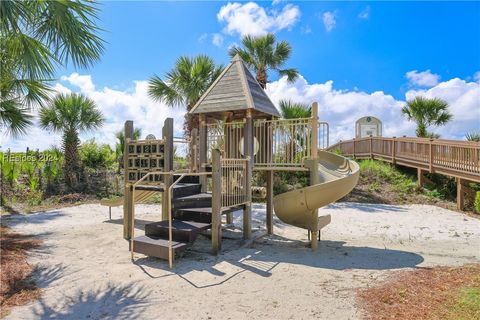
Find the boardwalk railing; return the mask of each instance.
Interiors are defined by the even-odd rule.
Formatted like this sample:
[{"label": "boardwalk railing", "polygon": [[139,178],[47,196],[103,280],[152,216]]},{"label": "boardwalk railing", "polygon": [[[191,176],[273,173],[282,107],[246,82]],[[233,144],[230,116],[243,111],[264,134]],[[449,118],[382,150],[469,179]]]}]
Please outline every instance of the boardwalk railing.
[{"label": "boardwalk railing", "polygon": [[369,137],[342,141],[329,147],[328,150],[333,152],[337,151],[347,156],[351,156],[361,159],[369,158],[382,160],[396,164],[417,168],[423,170],[442,174],[458,178],[476,182],[480,182],[480,142],[449,140],[405,137],[399,138]]},{"label": "boardwalk railing", "polygon": [[222,191],[221,194],[221,208],[227,208],[237,206],[247,203],[249,200],[246,187],[247,183],[246,179],[247,175],[246,172],[249,159],[227,159],[221,158],[220,162],[221,178]]}]

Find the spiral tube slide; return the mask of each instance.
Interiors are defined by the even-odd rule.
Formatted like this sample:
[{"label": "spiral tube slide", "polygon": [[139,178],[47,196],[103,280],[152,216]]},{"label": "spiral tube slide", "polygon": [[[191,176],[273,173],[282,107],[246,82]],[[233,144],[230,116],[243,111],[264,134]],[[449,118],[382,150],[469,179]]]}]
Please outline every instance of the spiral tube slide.
[{"label": "spiral tube slide", "polygon": [[[319,219],[316,209],[320,208],[338,200],[345,196],[354,188],[358,181],[359,175],[359,166],[356,162],[339,155],[324,151],[318,151],[318,173],[320,183],[310,186],[281,194],[274,197],[273,202],[275,213],[279,219],[288,224],[298,227],[314,231],[318,230],[324,226],[326,219]],[[330,220],[328,219],[326,225]]]}]

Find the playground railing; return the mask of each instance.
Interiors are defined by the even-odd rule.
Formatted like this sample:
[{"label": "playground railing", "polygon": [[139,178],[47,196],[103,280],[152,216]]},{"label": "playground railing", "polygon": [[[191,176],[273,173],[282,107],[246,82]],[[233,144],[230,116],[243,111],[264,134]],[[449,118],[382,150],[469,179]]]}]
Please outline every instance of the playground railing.
[{"label": "playground railing", "polygon": [[480,182],[480,142],[422,138],[410,137],[393,138],[375,137],[365,137],[367,138],[354,139],[340,142],[329,147],[328,151],[336,151],[348,156],[352,156],[360,159],[365,158],[379,159],[396,164],[412,167],[431,172],[434,172],[462,179]]},{"label": "playground railing", "polygon": [[250,201],[247,193],[247,183],[246,179],[247,175],[246,172],[249,159],[238,159],[222,158],[220,161],[221,179],[222,183],[221,202],[221,207],[224,208],[241,205]]}]

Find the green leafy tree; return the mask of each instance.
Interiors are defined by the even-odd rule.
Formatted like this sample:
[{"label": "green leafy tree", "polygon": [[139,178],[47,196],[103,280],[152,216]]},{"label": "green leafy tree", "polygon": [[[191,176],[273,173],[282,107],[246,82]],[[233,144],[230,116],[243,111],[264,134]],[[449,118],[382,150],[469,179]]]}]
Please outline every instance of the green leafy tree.
[{"label": "green leafy tree", "polygon": [[428,132],[428,128],[431,126],[440,126],[444,125],[454,117],[448,110],[448,103],[438,98],[430,99],[419,96],[408,102],[402,109],[402,113],[406,116],[408,120],[416,122],[417,126],[416,133],[417,137],[435,138],[440,137],[436,134]]},{"label": "green leafy tree", "polygon": [[64,176],[67,183],[70,187],[75,187],[79,178],[81,166],[79,152],[79,133],[96,129],[102,126],[104,119],[102,114],[97,108],[94,102],[90,99],[80,94],[59,94],[52,100],[48,106],[45,106],[40,109],[40,124],[43,129],[63,133],[64,169]]},{"label": "green leafy tree", "polygon": [[311,107],[307,104],[296,102],[290,101],[292,100],[280,100],[279,103],[280,112],[281,112],[283,118],[286,119],[309,118],[311,115]]},{"label": "green leafy tree", "polygon": [[[125,146],[125,135],[123,130],[118,132],[117,131],[116,137],[117,141],[115,146],[115,150],[116,158],[118,162],[118,168],[117,172],[120,173],[121,168],[123,168],[123,154]],[[142,133],[140,128],[135,128],[133,132],[133,139],[136,140],[140,139]]]},{"label": "green leafy tree", "polygon": [[13,135],[24,134],[28,126],[32,124],[32,117],[29,113],[33,106],[44,104],[49,96],[49,82],[53,79],[56,67],[66,65],[71,61],[75,67],[88,67],[100,58],[104,48],[103,41],[97,34],[100,30],[96,25],[98,10],[94,1],[74,1],[70,0],[54,1],[40,1],[34,0],[16,1],[2,0],[0,4],[0,110],[0,125]]},{"label": "green leafy tree", "polygon": [[80,156],[83,164],[87,167],[91,169],[106,169],[112,167],[115,162],[115,153],[108,144],[102,144],[96,143],[95,139],[90,139],[82,144],[80,148]]},{"label": "green leafy tree", "polygon": [[[149,79],[149,87],[148,92],[151,98],[157,101],[162,101],[171,106],[186,106],[187,112],[193,107],[203,94],[224,69],[224,65],[218,65],[209,57],[202,54],[192,58],[184,56],[179,57],[176,62],[174,67],[167,73],[163,79],[156,75]],[[187,135],[197,125],[194,117],[187,113],[185,122],[185,127]]]},{"label": "green leafy tree", "polygon": [[263,89],[265,89],[268,82],[268,71],[275,71],[282,76],[287,76],[288,81],[293,82],[298,76],[298,70],[294,68],[283,68],[284,63],[290,58],[292,51],[290,44],[286,41],[277,42],[275,38],[274,34],[268,34],[264,36],[255,37],[247,35],[242,38],[242,42],[243,48],[234,46],[229,50],[229,54],[232,58],[238,54],[251,69],[253,69],[256,74],[256,79]]}]

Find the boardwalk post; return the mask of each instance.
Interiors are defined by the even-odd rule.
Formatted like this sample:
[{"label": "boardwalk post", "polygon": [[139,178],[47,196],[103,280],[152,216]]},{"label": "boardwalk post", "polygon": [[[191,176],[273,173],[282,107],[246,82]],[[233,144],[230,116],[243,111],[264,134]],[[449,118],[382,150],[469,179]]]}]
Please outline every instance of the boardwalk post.
[{"label": "boardwalk post", "polygon": [[356,150],[356,142],[355,138],[352,139],[353,143],[353,158],[355,158]]},{"label": "boardwalk post", "polygon": [[417,168],[417,182],[419,187],[423,187],[425,183],[425,181],[424,170],[420,169],[422,168]]},{"label": "boardwalk post", "polygon": [[372,139],[372,135],[370,135],[369,145],[370,153],[370,159],[373,159],[373,154],[372,141],[373,137]]},{"label": "boardwalk post", "polygon": [[433,147],[432,145],[433,139],[430,139],[429,142],[429,172],[432,173],[433,173]]},{"label": "boardwalk post", "polygon": [[[207,129],[205,115],[200,113],[199,118],[199,123],[200,127],[199,134],[199,164],[198,164],[200,173],[206,171],[205,165],[207,161]],[[206,193],[207,189],[207,176],[200,176],[201,191]]]},{"label": "boardwalk post", "polygon": [[457,209],[459,210],[463,210],[464,208],[464,196],[465,192],[463,183],[464,181],[460,178],[456,178],[457,188]]},{"label": "boardwalk post", "polygon": [[[310,185],[314,185],[319,183],[318,166],[318,106],[317,102],[313,102],[311,109],[312,133],[311,147],[312,159],[310,163]],[[312,233],[311,241],[311,246],[312,250],[316,250],[318,246],[318,208],[312,212],[313,217],[313,229],[308,231]]]},{"label": "boardwalk post", "polygon": [[395,135],[392,139],[392,164],[396,165],[395,155],[396,157],[396,138]]},{"label": "boardwalk post", "polygon": [[[164,122],[163,130],[162,131],[162,135],[164,142],[164,165],[163,172],[169,172],[173,170],[173,118],[167,118]],[[168,197],[170,196],[166,191],[172,183],[173,177],[170,175],[164,175],[164,190],[162,198],[162,219],[166,221],[171,213],[168,207]]]},{"label": "boardwalk post", "polygon": [[132,215],[132,209],[133,203],[130,190],[130,185],[128,182],[129,173],[128,170],[128,144],[133,137],[133,132],[134,130],[133,125],[133,121],[125,121],[124,128],[124,146],[123,155],[124,177],[125,181],[124,192],[124,203],[123,207],[124,215],[123,220],[124,230],[123,234],[124,239],[130,239],[132,227],[131,219]]},{"label": "boardwalk post", "polygon": [[212,227],[211,231],[212,239],[212,254],[217,255],[221,248],[221,199],[222,187],[221,164],[221,159],[220,152],[217,148],[212,151]]}]

